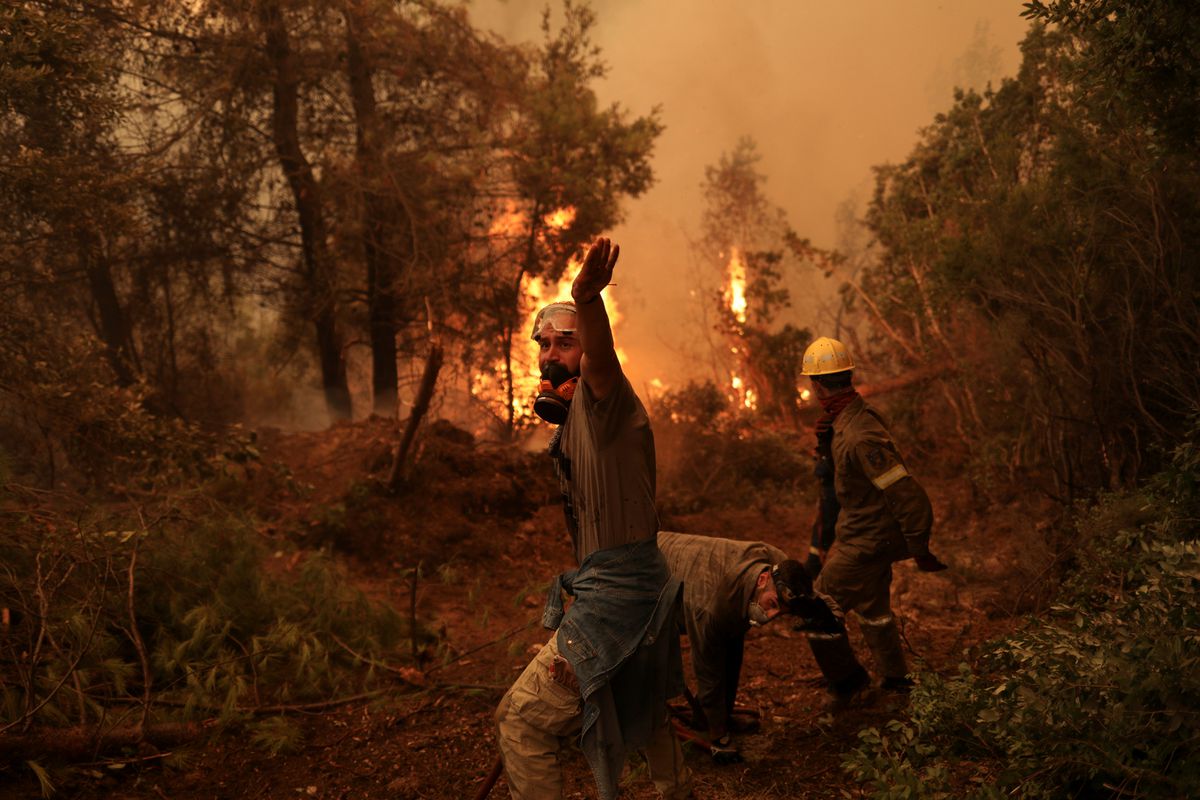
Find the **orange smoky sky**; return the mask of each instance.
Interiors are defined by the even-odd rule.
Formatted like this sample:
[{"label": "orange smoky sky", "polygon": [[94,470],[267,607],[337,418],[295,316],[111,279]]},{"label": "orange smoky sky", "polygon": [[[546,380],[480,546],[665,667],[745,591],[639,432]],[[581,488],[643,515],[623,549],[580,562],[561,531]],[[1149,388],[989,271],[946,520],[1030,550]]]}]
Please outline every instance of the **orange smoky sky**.
[{"label": "orange smoky sky", "polygon": [[[666,128],[652,156],[657,182],[644,196],[625,202],[625,221],[610,234],[623,247],[613,289],[625,318],[616,336],[630,356],[625,369],[639,391],[654,377],[672,385],[704,374],[686,340],[695,337],[698,299],[690,295],[695,267],[687,242],[698,235],[703,204],[700,189],[705,169],[747,135],[757,142],[768,200],[785,210],[792,227],[821,247],[838,247],[837,209],[849,200],[861,206],[871,196],[871,166],[903,159],[915,144],[918,130],[951,104],[954,86],[980,88],[1015,74],[1020,58],[1018,44],[1027,28],[1020,0],[843,0],[829,3],[812,0],[652,0],[596,0],[594,37],[609,71],[596,88],[602,103],[618,103],[637,116],[659,105]],[[513,42],[539,42],[543,0],[477,0],[468,7],[476,23]],[[797,322],[821,334],[817,302],[828,302],[837,285],[814,275],[794,300]]]}]

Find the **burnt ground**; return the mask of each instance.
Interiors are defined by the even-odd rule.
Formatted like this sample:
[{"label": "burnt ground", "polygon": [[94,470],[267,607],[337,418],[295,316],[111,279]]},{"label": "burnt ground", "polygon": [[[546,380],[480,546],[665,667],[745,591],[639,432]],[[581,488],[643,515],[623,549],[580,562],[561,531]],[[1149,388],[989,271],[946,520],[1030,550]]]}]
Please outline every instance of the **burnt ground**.
[{"label": "burnt ground", "polygon": [[[90,798],[329,798],[473,798],[496,758],[491,712],[505,689],[549,634],[538,626],[546,585],[572,562],[544,455],[475,444],[469,436],[444,425],[431,430],[408,492],[396,499],[371,491],[370,476],[385,470],[393,429],[379,419],[316,434],[263,434],[264,460],[285,468],[249,490],[264,520],[264,535],[279,541],[272,568],[286,574],[309,549],[332,546],[367,593],[407,610],[412,599],[411,567],[422,564],[415,595],[417,616],[436,637],[422,646],[422,672],[368,699],[294,715],[305,734],[298,751],[271,756],[234,731],[116,771],[106,764],[81,773],[57,795]],[[947,673],[972,656],[973,647],[1018,625],[1049,558],[1037,548],[1030,501],[981,507],[962,482],[952,477],[925,481],[938,515],[934,550],[953,567],[943,574],[921,574],[908,562],[896,565],[893,596],[913,665]],[[777,623],[749,634],[739,701],[762,715],[761,732],[738,739],[746,763],[719,768],[694,744],[683,747],[701,799],[855,796],[859,790],[840,767],[843,753],[857,745],[857,732],[905,714],[902,700],[892,695],[833,719],[823,713],[819,672],[802,636]],[[803,559],[812,507],[717,510],[666,521],[666,528],[748,539],[766,539]],[[569,746],[564,755],[568,798],[594,797],[590,777],[579,751]],[[635,761],[626,779],[626,797],[656,797],[643,766]],[[490,797],[510,796],[502,776]],[[413,667],[399,652],[394,668]]]}]

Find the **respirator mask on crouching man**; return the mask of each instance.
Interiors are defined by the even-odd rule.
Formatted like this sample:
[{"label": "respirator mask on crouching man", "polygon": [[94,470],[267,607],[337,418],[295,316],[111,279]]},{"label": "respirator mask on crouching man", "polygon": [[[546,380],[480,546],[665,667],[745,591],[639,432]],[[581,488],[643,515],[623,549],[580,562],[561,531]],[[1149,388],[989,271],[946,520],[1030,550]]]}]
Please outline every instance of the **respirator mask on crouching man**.
[{"label": "respirator mask on crouching man", "polygon": [[[829,613],[823,602],[813,596],[811,577],[800,563],[792,559],[786,559],[770,568],[770,574],[773,582],[781,612],[801,617],[806,621],[815,606]],[[748,615],[751,626],[762,626],[773,620],[759,603],[750,601]]]},{"label": "respirator mask on crouching man", "polygon": [[573,375],[563,366],[557,363],[548,365],[542,373],[538,396],[534,402],[534,412],[542,419],[554,425],[561,425],[566,421],[569,410],[569,406],[574,394],[580,377]]},{"label": "respirator mask on crouching man", "polygon": [[765,625],[774,619],[769,616],[764,608],[756,602],[750,601],[748,616],[750,625],[757,627]]},{"label": "respirator mask on crouching man", "polygon": [[[570,404],[578,384],[579,376],[572,374],[563,364],[551,363],[542,370],[538,396],[534,402],[534,412],[542,419],[552,424],[561,425],[566,421]],[[535,318],[531,338],[539,342],[552,332],[562,335],[574,336],[576,332],[576,309],[574,304],[569,302],[555,302],[541,309]]]}]

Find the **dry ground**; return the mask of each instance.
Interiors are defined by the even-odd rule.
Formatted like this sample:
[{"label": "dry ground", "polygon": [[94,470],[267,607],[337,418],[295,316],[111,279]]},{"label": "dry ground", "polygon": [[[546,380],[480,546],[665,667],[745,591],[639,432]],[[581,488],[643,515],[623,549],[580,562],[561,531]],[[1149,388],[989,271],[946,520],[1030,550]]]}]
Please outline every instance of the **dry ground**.
[{"label": "dry ground", "polygon": [[[314,547],[332,542],[344,552],[355,577],[371,593],[407,609],[411,596],[407,569],[420,560],[425,565],[416,590],[417,613],[440,637],[438,646],[426,654],[424,687],[396,683],[395,690],[319,713],[297,715],[306,737],[300,752],[270,756],[229,735],[174,754],[169,768],[155,760],[63,787],[59,796],[145,799],[302,798],[441,798],[452,800],[474,797],[496,758],[491,714],[501,694],[548,635],[537,624],[550,576],[572,564],[551,482],[527,476],[551,471],[540,455],[477,447],[447,428],[426,446],[444,449],[420,490],[397,500],[360,504],[330,523],[327,507],[354,494],[356,482],[386,461],[389,426],[377,421],[317,434],[267,435],[264,442],[268,459],[278,459],[290,468],[292,490],[266,492],[258,499],[268,523],[264,534]],[[836,798],[857,790],[840,768],[841,755],[856,745],[858,731],[904,713],[903,703],[893,696],[835,719],[822,714],[819,673],[803,637],[778,622],[748,635],[740,702],[761,711],[762,731],[739,740],[746,763],[718,768],[696,746],[685,746],[686,760],[695,773],[697,798]],[[934,548],[953,568],[937,575],[921,574],[908,563],[897,564],[893,594],[913,664],[940,671],[953,670],[977,644],[1012,627],[1046,563],[1045,554],[1029,550],[1031,523],[1019,504],[979,511],[959,481],[927,481],[939,519]],[[668,520],[671,528],[741,538],[764,538],[802,557],[808,547],[805,532],[812,509],[743,510]],[[569,798],[594,797],[586,767],[577,750],[568,747],[564,757]],[[655,797],[643,767],[634,764],[626,780],[628,798]],[[274,568],[287,571],[297,556],[280,554]],[[490,797],[510,796],[502,777]]]}]

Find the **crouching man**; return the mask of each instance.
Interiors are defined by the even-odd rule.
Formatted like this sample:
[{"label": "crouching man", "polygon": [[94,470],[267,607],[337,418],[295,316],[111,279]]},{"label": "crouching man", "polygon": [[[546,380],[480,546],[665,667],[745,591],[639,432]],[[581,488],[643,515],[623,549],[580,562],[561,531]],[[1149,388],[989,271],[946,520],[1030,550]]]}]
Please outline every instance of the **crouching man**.
[{"label": "crouching man", "polygon": [[[667,717],[667,700],[683,690],[678,628],[680,589],[656,543],[658,521],[655,506],[655,449],[648,416],[619,365],[601,292],[610,280],[620,250],[602,238],[590,248],[572,288],[573,303],[554,303],[539,311],[531,337],[538,343],[543,383],[534,411],[558,428],[549,448],[563,495],[567,526],[579,566],[556,577],[543,618],[544,627],[557,630],[501,700],[495,716],[502,759],[512,797],[522,800],[545,800],[562,797],[562,777],[557,755],[563,740],[576,737],[593,773],[600,800],[614,799],[628,752],[643,751],[656,789],[668,799],[689,797],[689,775]],[[575,598],[568,611],[563,611],[563,591]]]},{"label": "crouching man", "polygon": [[683,622],[690,641],[693,667],[699,687],[695,699],[707,728],[713,758],[719,765],[742,761],[730,734],[739,732],[732,713],[739,684],[746,633],[751,626],[764,625],[783,613],[797,616],[801,630],[836,636],[844,632],[840,611],[830,598],[815,594],[808,573],[801,564],[769,544],[671,532],[659,532],[657,541],[674,578],[683,583]]}]

